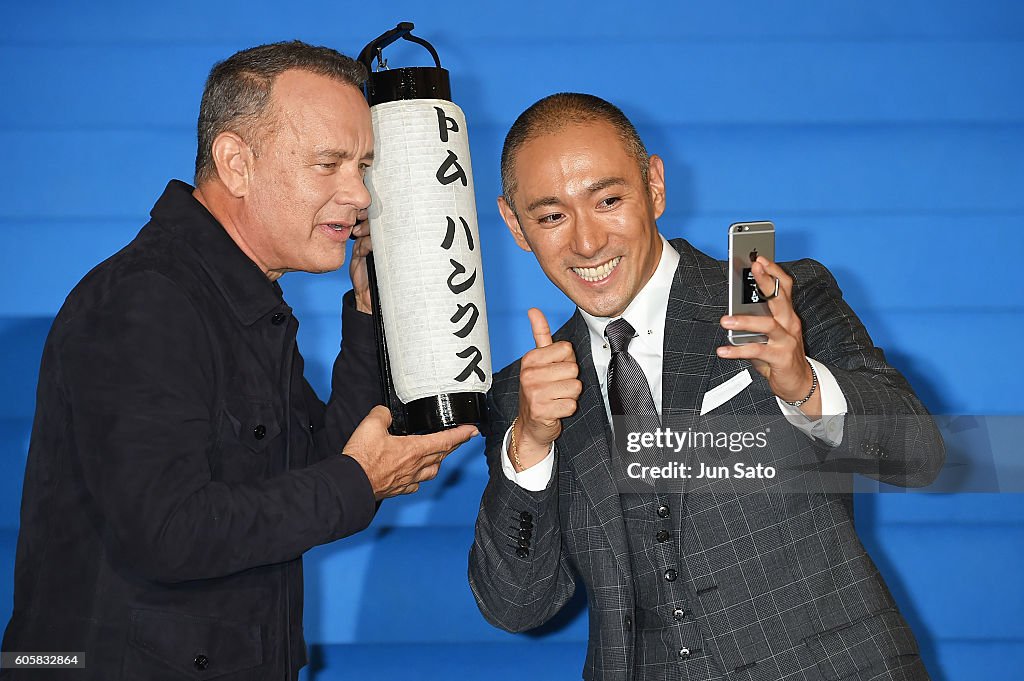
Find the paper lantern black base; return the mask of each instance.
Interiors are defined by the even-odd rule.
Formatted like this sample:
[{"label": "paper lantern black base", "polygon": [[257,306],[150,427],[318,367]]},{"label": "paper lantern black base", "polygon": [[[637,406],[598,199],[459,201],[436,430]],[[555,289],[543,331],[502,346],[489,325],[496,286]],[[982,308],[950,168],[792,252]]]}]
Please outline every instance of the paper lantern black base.
[{"label": "paper lantern black base", "polygon": [[405,405],[406,419],[406,431],[412,433],[422,433],[437,432],[463,424],[472,424],[483,425],[486,419],[486,409],[485,394],[476,392],[444,394],[420,399]]}]

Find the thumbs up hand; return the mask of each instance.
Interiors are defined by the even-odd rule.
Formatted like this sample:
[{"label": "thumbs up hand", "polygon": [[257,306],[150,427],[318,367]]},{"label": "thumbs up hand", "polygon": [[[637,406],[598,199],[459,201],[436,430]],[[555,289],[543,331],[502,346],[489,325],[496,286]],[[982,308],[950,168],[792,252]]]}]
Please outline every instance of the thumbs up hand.
[{"label": "thumbs up hand", "polygon": [[520,366],[519,418],[514,427],[513,436],[521,470],[531,467],[546,457],[553,441],[560,435],[562,428],[561,420],[575,413],[578,399],[582,391],[582,382],[578,379],[579,371],[572,345],[568,341],[552,342],[550,327],[544,315],[539,309],[531,308],[528,312],[536,347],[525,354]]}]

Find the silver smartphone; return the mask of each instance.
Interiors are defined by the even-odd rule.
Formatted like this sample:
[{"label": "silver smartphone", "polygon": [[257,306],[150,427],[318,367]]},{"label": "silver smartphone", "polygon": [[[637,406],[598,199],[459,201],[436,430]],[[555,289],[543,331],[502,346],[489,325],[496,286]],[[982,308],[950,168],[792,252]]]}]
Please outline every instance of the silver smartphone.
[{"label": "silver smartphone", "polygon": [[[775,261],[775,231],[773,223],[768,221],[736,222],[729,227],[728,265],[729,269],[729,300],[728,309],[729,315],[754,315],[767,316],[771,314],[764,293],[758,287],[751,271],[751,264],[760,255],[770,260]],[[731,344],[738,345],[753,343],[768,343],[767,335],[737,330],[728,330],[728,339]]]}]

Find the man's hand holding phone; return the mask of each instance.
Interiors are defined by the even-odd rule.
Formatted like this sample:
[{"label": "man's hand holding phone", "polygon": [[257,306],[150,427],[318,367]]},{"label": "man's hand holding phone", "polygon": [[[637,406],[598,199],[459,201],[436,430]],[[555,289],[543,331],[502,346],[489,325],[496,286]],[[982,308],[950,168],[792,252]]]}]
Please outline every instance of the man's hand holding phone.
[{"label": "man's hand holding phone", "polygon": [[[519,463],[517,470],[524,470],[538,463],[548,455],[551,443],[562,433],[561,419],[575,414],[578,399],[582,392],[582,382],[578,379],[579,371],[572,345],[568,341],[553,342],[549,324],[540,309],[531,308],[528,312],[536,347],[523,356],[520,367],[519,413],[512,432],[516,457]],[[508,454],[513,455],[511,446]]]},{"label": "man's hand holding phone", "polygon": [[[779,280],[778,295],[767,300],[771,316],[741,315],[724,316],[721,320],[722,327],[728,330],[740,330],[764,334],[768,339],[767,343],[752,343],[736,346],[728,345],[717,348],[718,356],[729,359],[748,359],[759,373],[767,379],[774,394],[784,401],[793,402],[805,398],[811,390],[814,380],[811,368],[806,359],[802,335],[802,324],[793,307],[792,300],[793,280],[780,266],[760,255],[750,268],[761,291],[771,292],[775,291],[775,280]],[[809,400],[800,406],[803,412],[813,418],[820,416],[821,410],[820,392],[816,390]]]}]

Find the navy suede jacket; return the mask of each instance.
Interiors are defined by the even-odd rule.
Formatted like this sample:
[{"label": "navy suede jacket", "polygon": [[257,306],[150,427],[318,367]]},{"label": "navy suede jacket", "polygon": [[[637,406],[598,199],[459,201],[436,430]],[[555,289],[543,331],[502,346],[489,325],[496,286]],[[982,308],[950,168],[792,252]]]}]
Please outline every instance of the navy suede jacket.
[{"label": "navy suede jacket", "polygon": [[[350,293],[342,305],[344,346],[334,366],[331,401],[323,405],[303,377],[303,360],[295,345],[298,324],[282,295],[193,196],[190,185],[172,180],[152,211],[152,219],[132,243],[90,272],[71,293],[56,318],[45,345],[23,495],[15,577],[14,611],[3,640],[4,652],[85,652],[86,669],[70,673],[77,679],[166,681],[191,677],[225,680],[294,678],[306,659],[302,630],[302,554],[310,548],[358,532],[370,523],[376,508],[373,491],[360,465],[340,452],[356,425],[381,398],[371,316],[356,312]],[[52,672],[33,670],[20,673],[33,680],[49,678]],[[3,670],[2,680],[21,678],[16,671]]]}]

